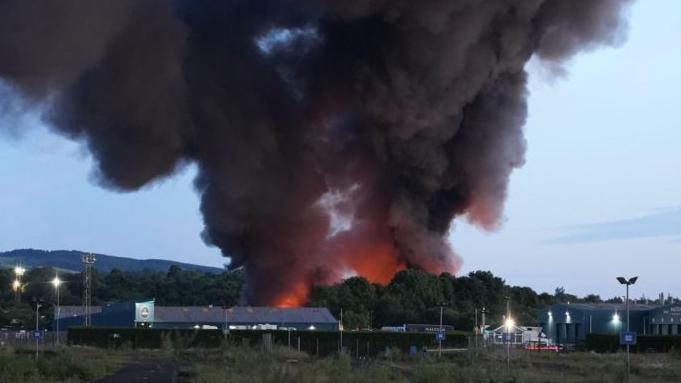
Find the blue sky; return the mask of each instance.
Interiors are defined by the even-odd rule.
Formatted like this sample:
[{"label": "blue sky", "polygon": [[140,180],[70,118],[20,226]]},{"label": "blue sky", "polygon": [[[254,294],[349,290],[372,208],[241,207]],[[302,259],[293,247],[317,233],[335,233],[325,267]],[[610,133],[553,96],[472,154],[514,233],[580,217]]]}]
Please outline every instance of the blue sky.
[{"label": "blue sky", "polygon": [[[514,284],[527,285],[541,291],[551,291],[559,285],[576,294],[598,293],[608,297],[622,293],[614,278],[619,275],[641,275],[633,295],[656,296],[660,291],[681,295],[678,273],[681,265],[681,123],[677,115],[681,107],[678,90],[681,86],[681,2],[640,1],[632,9],[629,41],[620,48],[600,50],[579,55],[568,66],[568,75],[563,78],[550,78],[536,61],[527,66],[531,74],[530,113],[526,130],[528,144],[527,165],[512,176],[504,223],[497,232],[488,233],[459,220],[449,237],[456,251],[465,259],[463,273],[479,269],[490,270]],[[116,194],[97,187],[90,176],[91,160],[79,145],[51,134],[30,115],[19,118],[1,118],[0,125],[32,126],[21,138],[0,135],[0,250],[28,247],[50,249],[77,249],[140,258],[165,258],[216,266],[225,263],[218,250],[204,246],[199,236],[202,227],[197,198],[190,183],[196,170],[189,166],[177,176],[136,193]]]}]

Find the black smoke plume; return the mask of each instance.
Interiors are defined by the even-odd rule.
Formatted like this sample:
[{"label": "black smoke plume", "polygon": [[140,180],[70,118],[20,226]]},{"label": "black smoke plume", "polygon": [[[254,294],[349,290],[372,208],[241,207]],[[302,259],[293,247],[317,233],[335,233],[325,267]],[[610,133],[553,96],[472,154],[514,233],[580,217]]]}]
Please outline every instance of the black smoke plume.
[{"label": "black smoke plume", "polygon": [[554,69],[578,52],[622,41],[627,0],[85,0],[0,0],[0,77],[25,102],[41,106],[44,121],[63,135],[84,142],[96,160],[96,172],[103,185],[115,190],[133,191],[172,174],[185,163],[197,163],[200,170],[195,185],[201,195],[206,241],[219,247],[234,267],[244,266],[249,276],[249,298],[252,303],[301,304],[310,285],[335,280],[354,272],[382,282],[404,266],[455,273],[460,263],[445,239],[454,218],[463,215],[486,228],[494,228],[500,216],[510,172],[524,163],[525,143],[522,130],[526,116],[527,80],[526,63],[534,56]]}]

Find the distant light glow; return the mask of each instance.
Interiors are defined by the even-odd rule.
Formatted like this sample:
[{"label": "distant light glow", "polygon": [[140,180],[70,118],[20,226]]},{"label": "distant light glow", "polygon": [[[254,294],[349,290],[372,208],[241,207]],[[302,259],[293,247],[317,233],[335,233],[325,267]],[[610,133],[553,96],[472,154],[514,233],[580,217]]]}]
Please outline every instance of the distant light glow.
[{"label": "distant light glow", "polygon": [[613,316],[613,322],[620,322],[620,317],[618,313],[616,312]]},{"label": "distant light glow", "polygon": [[20,266],[16,266],[14,269],[15,274],[18,276],[23,276],[25,274],[26,270],[26,269]]},{"label": "distant light glow", "polygon": [[61,281],[57,275],[51,282],[55,288],[58,288],[62,283],[62,279]]},{"label": "distant light glow", "polygon": [[505,325],[507,329],[510,329],[515,326],[515,322],[512,318],[508,318],[505,322]]},{"label": "distant light glow", "polygon": [[12,284],[13,289],[14,291],[18,291],[20,287],[21,286],[20,281],[15,279]]},{"label": "distant light glow", "polygon": [[312,331],[316,330],[316,327],[314,325],[310,325],[308,329]]}]

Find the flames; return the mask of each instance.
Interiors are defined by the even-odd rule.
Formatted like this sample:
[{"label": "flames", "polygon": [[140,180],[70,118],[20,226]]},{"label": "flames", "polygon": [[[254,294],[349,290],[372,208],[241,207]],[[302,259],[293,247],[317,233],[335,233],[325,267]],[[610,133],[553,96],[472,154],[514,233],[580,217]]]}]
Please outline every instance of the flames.
[{"label": "flames", "polygon": [[[348,261],[351,271],[360,276],[366,278],[369,282],[384,285],[388,284],[396,273],[406,268],[406,265],[398,260],[393,246],[387,243],[382,243],[363,249],[359,249]],[[284,292],[273,301],[272,305],[279,308],[288,308],[304,306],[308,299],[312,286],[304,281],[298,281],[289,290]],[[329,282],[339,282],[337,280]]]},{"label": "flames", "polygon": [[303,306],[306,302],[308,298],[310,287],[305,282],[301,281],[295,284],[290,290],[285,292],[274,300],[273,306],[280,308],[286,308],[299,307]]}]

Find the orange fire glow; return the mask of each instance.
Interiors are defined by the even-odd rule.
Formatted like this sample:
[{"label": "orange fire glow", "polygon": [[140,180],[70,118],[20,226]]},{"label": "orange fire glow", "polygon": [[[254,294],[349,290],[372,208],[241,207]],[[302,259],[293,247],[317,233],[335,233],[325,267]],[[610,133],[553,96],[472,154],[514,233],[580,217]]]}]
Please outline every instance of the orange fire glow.
[{"label": "orange fire glow", "polygon": [[403,270],[407,267],[397,259],[394,248],[391,244],[383,243],[366,249],[362,250],[353,257],[351,261],[351,267],[356,271],[358,275],[364,277],[372,283],[377,283],[385,285],[389,283],[397,272]]},{"label": "orange fire glow", "polygon": [[309,288],[306,283],[302,282],[298,282],[291,290],[286,292],[276,299],[273,305],[279,308],[285,308],[300,307],[304,305],[307,299],[309,292]]},{"label": "orange fire glow", "polygon": [[[347,251],[352,254],[345,257],[347,267],[352,270],[359,276],[366,278],[369,282],[387,285],[396,273],[406,268],[405,264],[399,261],[394,246],[388,242],[383,243],[379,243],[359,249],[355,247]],[[272,302],[272,305],[279,308],[288,308],[304,306],[307,301],[311,287],[309,281],[298,281],[286,291],[281,294]],[[327,283],[340,282],[340,280],[328,280]]]}]

